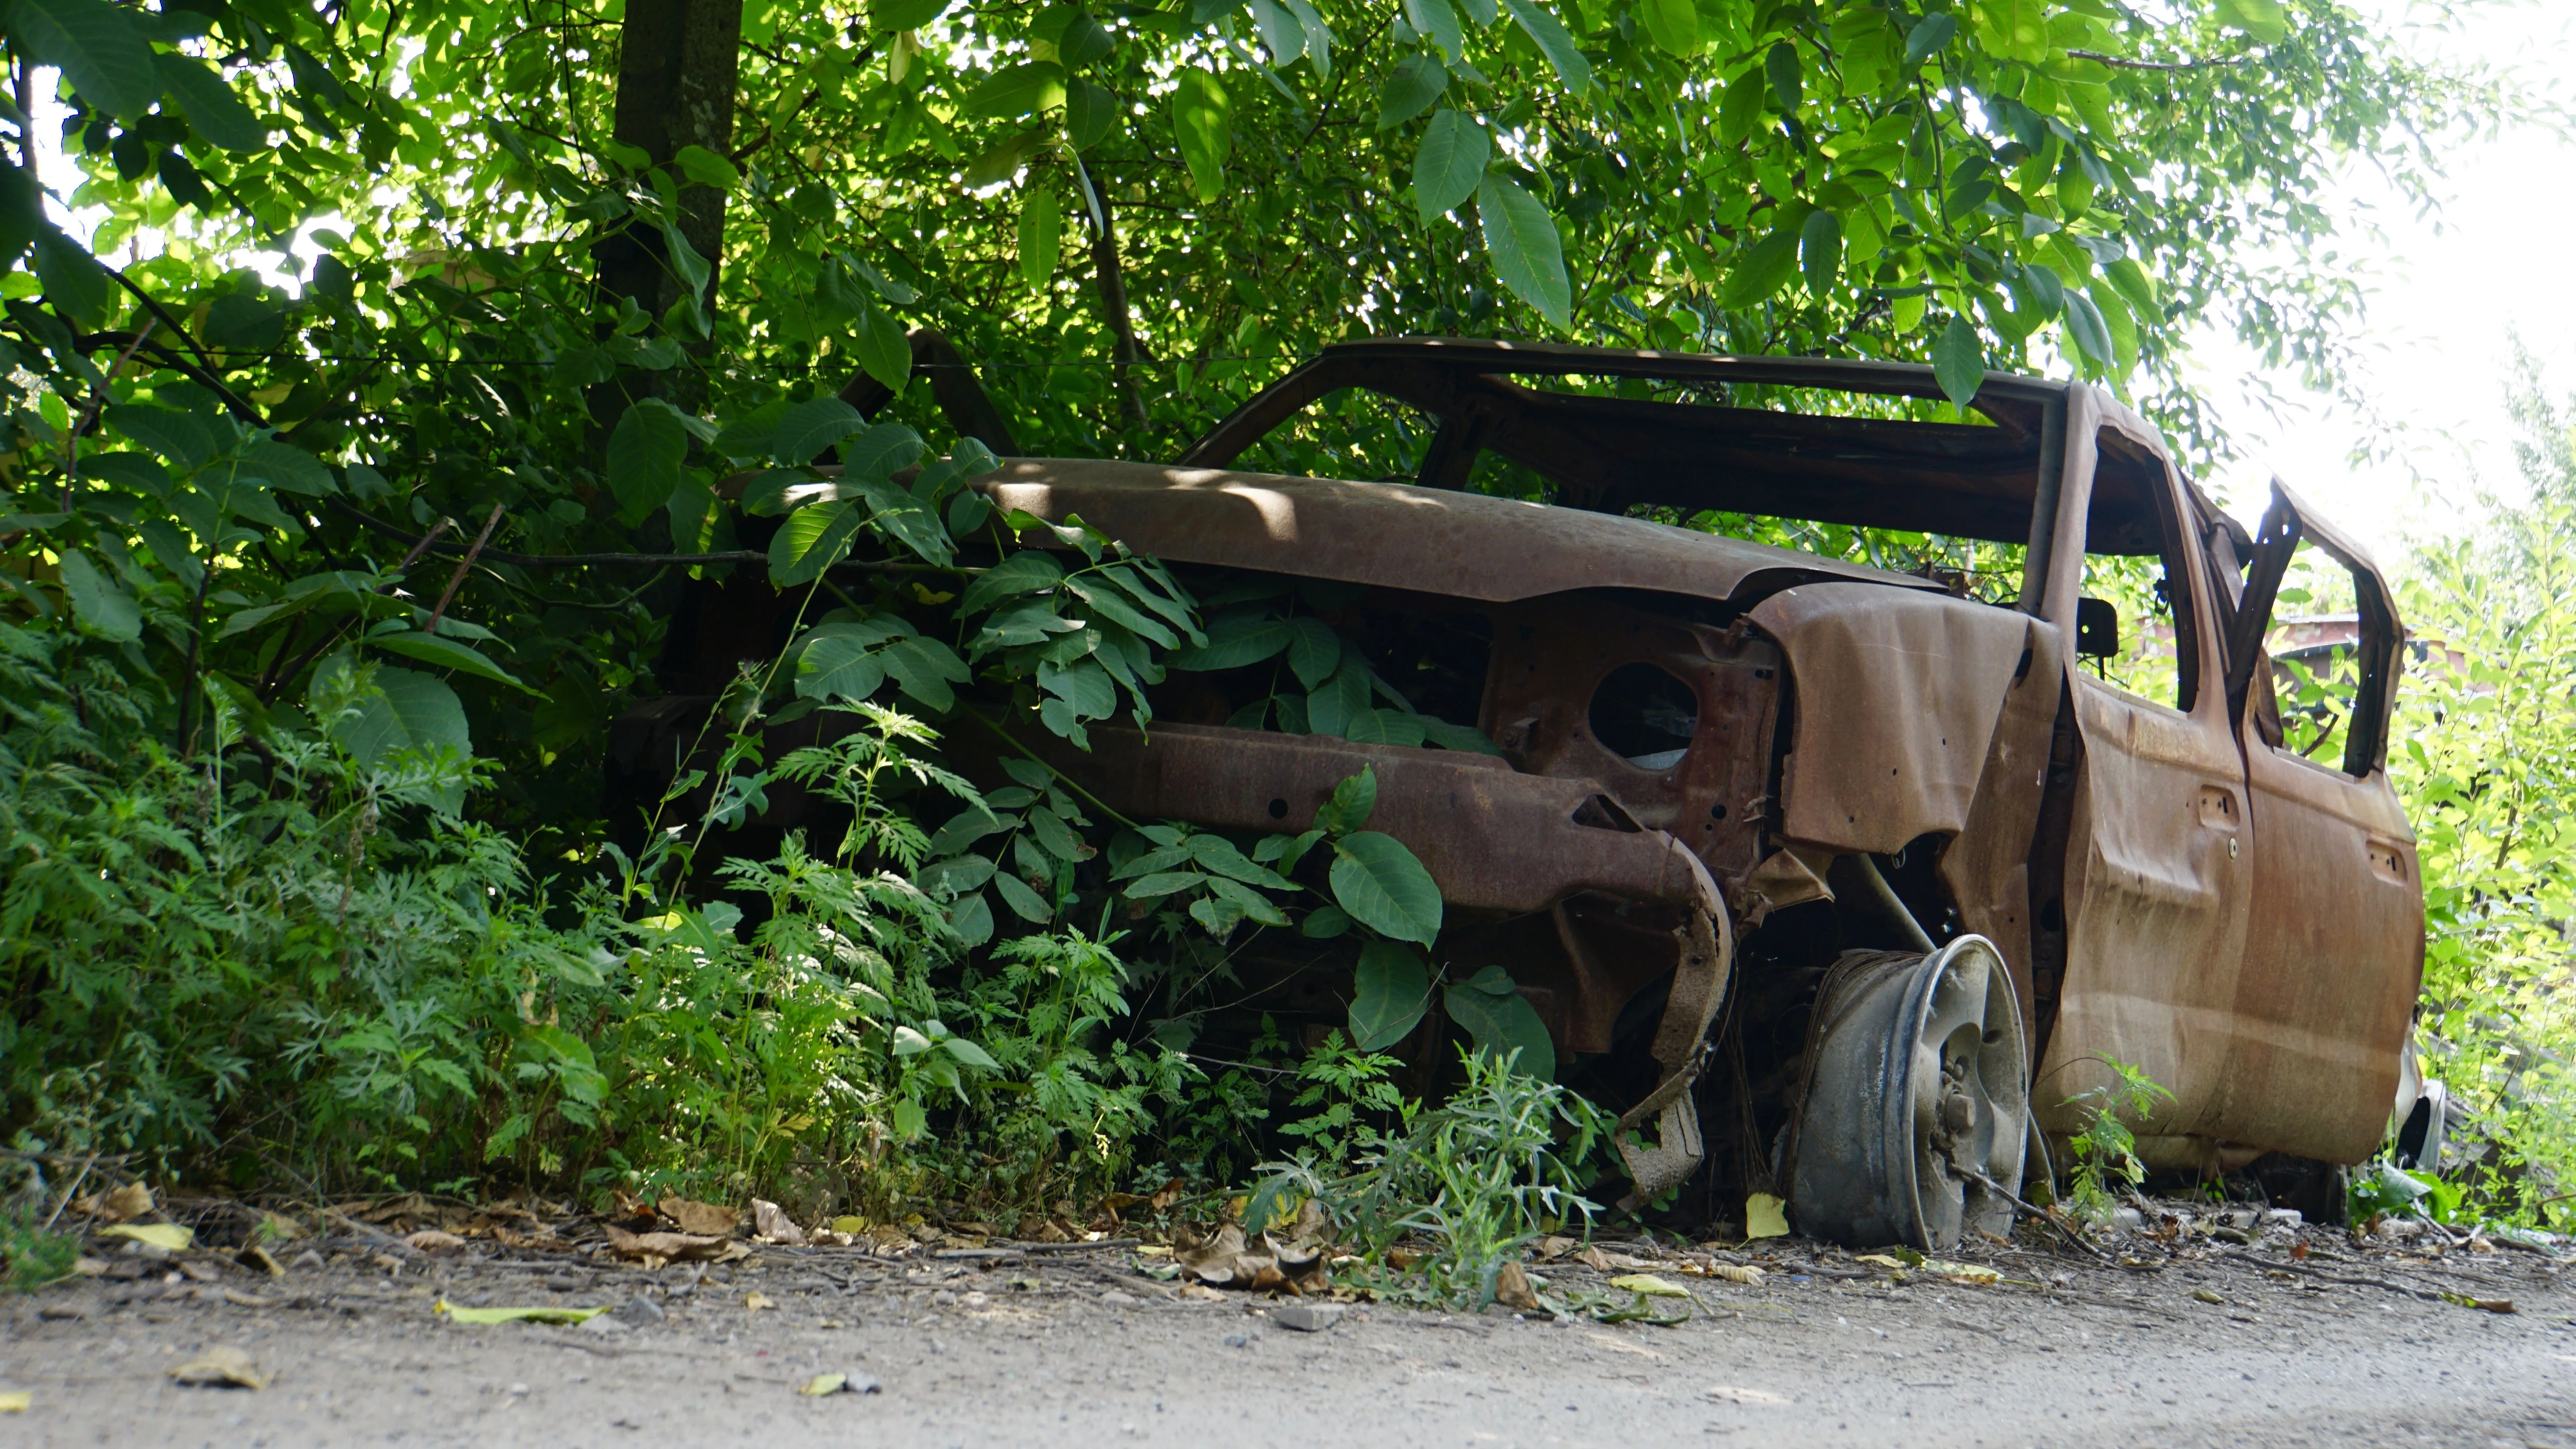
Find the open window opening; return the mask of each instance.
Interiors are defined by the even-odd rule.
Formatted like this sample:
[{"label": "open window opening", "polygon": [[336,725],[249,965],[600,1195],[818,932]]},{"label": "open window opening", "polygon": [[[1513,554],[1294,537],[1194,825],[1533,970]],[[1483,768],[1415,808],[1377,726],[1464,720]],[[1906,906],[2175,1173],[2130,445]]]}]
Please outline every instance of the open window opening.
[{"label": "open window opening", "polygon": [[1261,468],[1474,492],[1649,519],[1938,579],[1962,597],[2012,604],[2047,458],[2056,457],[2063,389],[2035,379],[1991,375],[1966,415],[1943,400],[1928,369],[1873,362],[1707,357],[1459,339],[1393,339],[1337,345],[1245,403],[1178,458],[1184,466]]},{"label": "open window opening", "polygon": [[2077,621],[2076,652],[2102,680],[2145,700],[2187,713],[2195,706],[2199,661],[2185,533],[2163,459],[2120,432],[2104,428],[2097,438],[2098,459],[2086,524],[2086,556]]},{"label": "open window opening", "polygon": [[2382,766],[2403,634],[2378,573],[2356,547],[2311,521],[2292,495],[2278,485],[2260,537],[2249,550],[2229,627],[2229,691],[2247,729],[2264,747],[2362,779]]}]

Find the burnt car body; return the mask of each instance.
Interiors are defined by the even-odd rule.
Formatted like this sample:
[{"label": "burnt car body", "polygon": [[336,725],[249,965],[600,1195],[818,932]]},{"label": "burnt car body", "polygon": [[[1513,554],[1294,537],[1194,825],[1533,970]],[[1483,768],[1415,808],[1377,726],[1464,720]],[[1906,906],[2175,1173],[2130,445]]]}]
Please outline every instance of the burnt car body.
[{"label": "burnt car body", "polygon": [[[1775,1192],[1815,1235],[1935,1247],[2008,1212],[2034,1145],[2081,1129],[2079,1096],[2128,1062],[2172,1093],[2137,1130],[2150,1165],[2223,1171],[2267,1151],[2340,1164],[2364,1160],[2386,1134],[2421,976],[2423,915],[2413,838],[2383,768],[2403,640],[2386,585],[2366,554],[2284,489],[2254,538],[2179,473],[2151,425],[2094,386],[1991,375],[1965,423],[1909,420],[1887,401],[1941,397],[1930,369],[1872,362],[1690,356],[1447,339],[1377,339],[1332,347],[1238,409],[1172,464],[1014,457],[977,485],[1000,507],[1084,522],[1172,565],[1347,585],[1341,625],[1388,669],[1436,671],[1498,756],[1228,726],[1229,698],[1173,699],[1149,730],[1105,726],[1049,759],[1120,813],[1248,834],[1305,830],[1336,784],[1366,766],[1378,777],[1377,828],[1407,843],[1430,870],[1452,912],[1438,958],[1455,971],[1502,963],[1548,1028],[1569,1079],[1623,1111],[1633,1196],[1706,1220],[1736,1217],[1747,1191]],[[2281,574],[2302,538],[2350,569],[2358,602],[2358,680],[2338,762],[2285,749],[2262,642]],[[1714,511],[2021,545],[2019,597],[1981,603],[1941,578],[1898,573],[1658,521]],[[1436,422],[1410,482],[1357,482],[1235,471],[1240,457],[1311,404],[1351,388],[1377,394]],[[2082,590],[2088,556],[2159,562],[2175,641],[2171,700],[2132,695],[2085,668],[2077,646],[2104,622]],[[1348,978],[1307,954],[1281,960],[1320,1022],[1348,1000]],[[1481,454],[1543,479],[1546,503],[1467,491]],[[1865,400],[1848,414],[1806,409],[1836,394]],[[1410,1051],[1438,1047],[1436,1012]]]}]

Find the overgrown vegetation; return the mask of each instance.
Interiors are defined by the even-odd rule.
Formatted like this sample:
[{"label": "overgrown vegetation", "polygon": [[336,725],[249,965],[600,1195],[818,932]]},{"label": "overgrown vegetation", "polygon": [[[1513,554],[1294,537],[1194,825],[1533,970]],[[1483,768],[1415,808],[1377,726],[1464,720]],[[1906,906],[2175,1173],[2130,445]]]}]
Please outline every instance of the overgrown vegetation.
[{"label": "overgrown vegetation", "polygon": [[[2176,380],[2177,339],[2214,320],[2330,374],[2355,298],[2333,267],[2250,272],[2225,243],[2245,231],[2330,248],[2315,188],[2343,152],[2372,150],[2420,194],[2436,137],[2513,107],[2484,79],[2423,69],[2330,0],[2214,0],[2151,16],[2105,0],[1227,3],[738,7],[739,52],[649,57],[652,37],[573,7],[22,0],[0,25],[16,98],[0,186],[0,490],[1,1123],[19,1150],[243,1185],[682,1190],[894,1212],[916,1201],[1042,1223],[1061,1204],[1170,1175],[1234,1184],[1285,1136],[1364,1238],[1420,1227],[1452,1245],[1440,1281],[1488,1290],[1498,1252],[1573,1212],[1600,1123],[1584,1103],[1491,1065],[1508,1052],[1544,1080],[1546,1039],[1506,976],[1437,960],[1440,902],[1351,784],[1317,835],[1252,842],[1105,816],[1021,746],[1148,714],[1163,670],[1280,661],[1263,722],[1476,749],[1472,728],[1422,714],[1284,596],[1210,596],[1083,528],[1041,551],[964,486],[1000,440],[950,436],[904,334],[935,325],[983,371],[1023,452],[1157,456],[1316,347],[1356,331],[1430,331],[1931,360],[1960,399],[1991,365],[2072,369],[2127,389],[2203,450],[2219,445]],[[1194,1057],[1190,1032],[1243,936],[1268,929],[1352,946],[1362,995],[1346,1043],[1264,1040],[1241,1062]],[[664,650],[683,591],[744,575],[785,589],[793,619],[739,676],[678,678]],[[640,813],[602,795],[608,721],[658,695],[701,697],[708,754]],[[1410,420],[1332,404],[1266,462],[1352,477],[1403,476],[1421,452]],[[1408,1101],[1369,1057],[1426,1018],[1435,997],[1480,1050],[1447,1104]],[[2548,893],[2521,927],[2444,898],[2451,964],[2533,949]],[[851,824],[735,850],[790,793],[838,804]],[[1857,553],[1877,543],[1832,530],[1800,541]]]},{"label": "overgrown vegetation", "polygon": [[2171,1099],[2171,1093],[2136,1066],[2111,1058],[2103,1059],[2114,1079],[2068,1098],[2067,1105],[2080,1105],[2086,1125],[2067,1142],[2071,1156],[2065,1200],[2075,1214],[2097,1222],[2107,1218],[2115,1204],[2114,1185],[2132,1191],[2145,1180],[2146,1168],[2137,1156],[2132,1121],[2144,1121],[2154,1112],[2158,1098]]}]

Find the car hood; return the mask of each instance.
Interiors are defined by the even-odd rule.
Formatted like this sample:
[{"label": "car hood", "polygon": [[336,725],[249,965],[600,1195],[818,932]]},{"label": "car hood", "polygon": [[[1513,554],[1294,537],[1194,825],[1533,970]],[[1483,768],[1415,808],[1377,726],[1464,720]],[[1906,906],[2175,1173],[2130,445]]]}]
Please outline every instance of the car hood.
[{"label": "car hood", "polygon": [[974,484],[1000,509],[1018,509],[1056,524],[1075,517],[1129,546],[1167,560],[1246,569],[1495,602],[1517,601],[1580,589],[1638,589],[1721,601],[1750,600],[1799,583],[1845,580],[1936,590],[1928,580],[1640,519],[1479,495],[1415,487],[1105,460],[1014,459]]}]

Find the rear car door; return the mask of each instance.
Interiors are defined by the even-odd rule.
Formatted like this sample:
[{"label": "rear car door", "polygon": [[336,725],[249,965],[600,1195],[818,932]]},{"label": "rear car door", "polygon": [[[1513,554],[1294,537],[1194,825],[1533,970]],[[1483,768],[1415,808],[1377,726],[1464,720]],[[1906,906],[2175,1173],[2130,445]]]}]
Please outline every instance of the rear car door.
[{"label": "rear car door", "polygon": [[2254,863],[2245,965],[2231,1009],[2246,1044],[2226,1082],[2220,1112],[2225,1136],[2239,1142],[2344,1163],[2366,1158],[2384,1134],[2398,1079],[2403,1039],[2420,986],[2424,936],[2423,899],[2414,838],[2385,769],[2389,725],[2404,655],[2404,637],[2387,585],[2365,552],[2278,483],[2239,598],[2227,602],[2228,691],[2246,763],[2253,827],[2262,844]]}]

